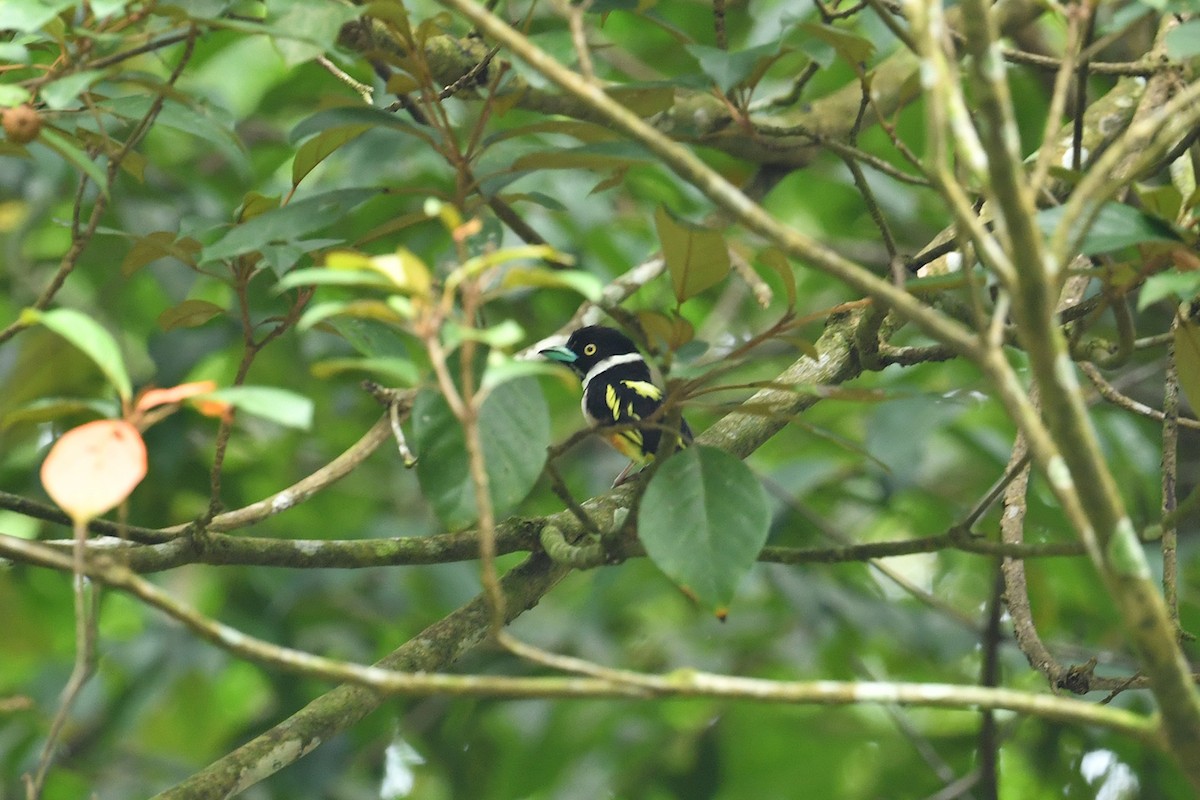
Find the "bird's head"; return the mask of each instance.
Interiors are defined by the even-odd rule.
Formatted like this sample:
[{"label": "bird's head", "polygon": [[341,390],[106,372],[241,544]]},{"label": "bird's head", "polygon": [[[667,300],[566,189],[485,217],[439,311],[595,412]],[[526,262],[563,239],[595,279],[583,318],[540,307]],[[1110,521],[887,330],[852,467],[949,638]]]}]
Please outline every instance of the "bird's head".
[{"label": "bird's head", "polygon": [[608,358],[629,354],[637,354],[638,350],[632,340],[619,331],[609,327],[593,325],[580,328],[574,331],[564,345],[541,350],[539,354],[547,359],[563,363],[567,365],[580,376],[586,375],[595,365]]}]

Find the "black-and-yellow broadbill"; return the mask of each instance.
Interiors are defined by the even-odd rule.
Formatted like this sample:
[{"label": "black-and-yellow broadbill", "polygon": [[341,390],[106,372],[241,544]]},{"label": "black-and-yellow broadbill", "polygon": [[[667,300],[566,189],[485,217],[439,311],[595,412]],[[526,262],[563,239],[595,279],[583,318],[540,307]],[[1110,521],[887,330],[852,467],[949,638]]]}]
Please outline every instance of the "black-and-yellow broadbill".
[{"label": "black-and-yellow broadbill", "polygon": [[[617,479],[614,486],[622,482],[633,466],[645,464],[654,457],[664,432],[665,419],[660,418],[644,425],[638,424],[653,415],[663,404],[664,392],[653,383],[649,366],[631,339],[613,328],[593,325],[576,329],[564,345],[541,350],[539,354],[548,359],[566,364],[582,379],[582,411],[588,423],[597,428],[620,426],[617,430],[603,433],[606,440],[633,462]],[[692,442],[693,434],[686,421],[680,419],[680,447]]]}]

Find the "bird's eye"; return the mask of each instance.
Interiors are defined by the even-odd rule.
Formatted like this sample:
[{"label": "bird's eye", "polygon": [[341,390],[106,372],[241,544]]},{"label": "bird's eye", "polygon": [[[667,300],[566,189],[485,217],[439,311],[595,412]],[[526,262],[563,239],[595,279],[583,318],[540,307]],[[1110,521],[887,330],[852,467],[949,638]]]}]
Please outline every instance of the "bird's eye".
[{"label": "bird's eye", "polygon": [[594,344],[586,344],[583,350],[585,355],[590,356],[594,355],[597,351],[597,346]]}]

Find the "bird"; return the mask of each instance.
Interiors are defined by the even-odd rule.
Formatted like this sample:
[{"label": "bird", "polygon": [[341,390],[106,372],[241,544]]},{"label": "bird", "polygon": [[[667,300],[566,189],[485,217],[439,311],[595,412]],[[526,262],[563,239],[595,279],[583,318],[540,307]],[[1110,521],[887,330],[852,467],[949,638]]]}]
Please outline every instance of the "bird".
[{"label": "bird", "polygon": [[[598,429],[621,426],[619,430],[604,433],[604,438],[617,450],[632,461],[612,485],[619,486],[635,466],[643,466],[653,459],[663,435],[663,419],[641,427],[638,423],[654,414],[663,404],[664,392],[653,383],[649,366],[631,339],[616,329],[599,325],[580,327],[572,332],[564,345],[540,350],[538,354],[548,360],[565,364],[582,379],[582,412],[588,423]],[[693,434],[685,419],[680,419],[678,449],[692,442]]]}]

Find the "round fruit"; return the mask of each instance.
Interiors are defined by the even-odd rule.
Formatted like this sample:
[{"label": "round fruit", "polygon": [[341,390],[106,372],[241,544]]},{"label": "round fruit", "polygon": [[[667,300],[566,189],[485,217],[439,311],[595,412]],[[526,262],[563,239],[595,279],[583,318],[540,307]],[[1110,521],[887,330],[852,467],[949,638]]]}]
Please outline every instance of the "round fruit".
[{"label": "round fruit", "polygon": [[0,114],[0,121],[7,137],[11,141],[18,144],[24,144],[32,141],[38,136],[42,123],[41,118],[37,111],[30,105],[22,105],[5,109]]}]

